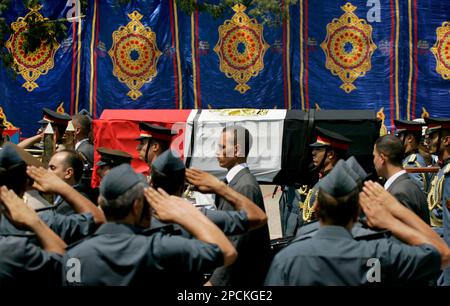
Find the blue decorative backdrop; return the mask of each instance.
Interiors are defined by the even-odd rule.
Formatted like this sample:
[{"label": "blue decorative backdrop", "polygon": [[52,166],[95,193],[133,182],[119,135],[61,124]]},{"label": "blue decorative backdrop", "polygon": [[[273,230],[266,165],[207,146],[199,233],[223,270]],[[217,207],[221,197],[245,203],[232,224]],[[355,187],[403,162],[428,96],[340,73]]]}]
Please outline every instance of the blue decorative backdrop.
[{"label": "blue decorative backdrop", "polygon": [[[222,108],[237,107],[270,108],[372,109],[378,111],[388,129],[395,118],[414,119],[426,113],[433,117],[450,117],[450,81],[436,71],[437,61],[431,50],[438,38],[436,30],[450,20],[450,1],[398,0],[353,0],[349,2],[356,8],[353,13],[371,26],[371,38],[376,48],[370,58],[370,69],[350,83],[356,87],[348,93],[341,88],[343,80],[326,68],[327,55],[321,45],[327,38],[327,25],[344,15],[343,7],[348,1],[325,0],[321,1],[299,0],[297,4],[289,8],[289,19],[276,26],[264,25],[263,36],[268,46],[262,58],[264,66],[245,83],[249,88],[244,94],[234,89],[238,82],[220,70],[220,59],[214,48],[219,40],[219,28],[236,13],[230,8],[222,18],[215,19],[204,13],[184,14],[173,0],[136,0],[125,6],[119,6],[117,0],[90,0],[87,13],[81,22],[67,23],[68,34],[55,54],[55,66],[35,82],[40,86],[30,92],[21,86],[25,82],[21,75],[13,79],[4,68],[0,68],[0,104],[9,122],[23,130],[23,136],[31,136],[38,127],[42,107],[56,109],[61,105],[67,113],[74,113],[84,108],[98,118],[104,109],[199,108]],[[156,63],[156,75],[138,89],[143,95],[134,100],[127,94],[131,89],[113,74],[113,61],[108,52],[113,47],[113,32],[132,21],[128,15],[135,11],[143,15],[140,21],[144,27],[150,27],[156,36],[156,45],[161,54]],[[66,5],[66,1],[43,1],[42,15],[51,19],[64,18],[71,7]],[[26,15],[28,11],[20,1],[14,1],[6,17],[9,24]],[[230,58],[249,51],[250,45],[241,46],[238,53],[228,50]],[[357,44],[345,43],[345,55],[353,51]],[[450,57],[442,45],[443,62],[448,65]],[[144,56],[132,50],[134,60]]]}]

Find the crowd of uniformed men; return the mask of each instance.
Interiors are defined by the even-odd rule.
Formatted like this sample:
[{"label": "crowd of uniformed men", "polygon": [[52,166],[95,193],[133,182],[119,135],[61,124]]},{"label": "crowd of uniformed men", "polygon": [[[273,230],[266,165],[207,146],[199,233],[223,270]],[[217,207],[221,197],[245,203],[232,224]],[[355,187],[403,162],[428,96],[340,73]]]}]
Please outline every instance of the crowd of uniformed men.
[{"label": "crowd of uniformed men", "polygon": [[[317,127],[317,140],[311,144],[314,168],[319,174],[319,181],[309,189],[286,186],[283,191],[288,195],[281,211],[283,232],[291,238],[286,240],[286,246],[274,255],[271,244],[261,189],[246,162],[252,143],[252,136],[246,128],[237,125],[227,126],[218,136],[218,164],[227,170],[225,181],[199,169],[186,169],[184,162],[169,148],[174,135],[170,129],[145,123],[139,123],[140,135],[136,149],[140,159],[148,164],[150,171],[148,176],[135,172],[131,166],[132,155],[114,148],[96,148],[101,157],[95,166],[91,118],[86,113],[70,116],[44,109],[41,131],[17,145],[2,141],[0,152],[0,286],[27,285],[58,286],[114,285],[201,286],[324,285],[414,284],[450,286],[450,119],[427,119],[423,122],[411,121],[395,121],[397,135],[384,135],[376,141],[373,151],[373,164],[377,174],[371,177],[353,156],[347,156],[351,140],[334,132]],[[73,147],[60,145],[44,167],[40,160],[32,156],[27,150],[45,145],[45,130],[52,126],[54,141],[62,143],[69,120],[73,126]],[[91,188],[91,176],[94,165],[101,180],[99,188]],[[211,205],[200,205],[196,201],[203,194],[213,195]]]}]

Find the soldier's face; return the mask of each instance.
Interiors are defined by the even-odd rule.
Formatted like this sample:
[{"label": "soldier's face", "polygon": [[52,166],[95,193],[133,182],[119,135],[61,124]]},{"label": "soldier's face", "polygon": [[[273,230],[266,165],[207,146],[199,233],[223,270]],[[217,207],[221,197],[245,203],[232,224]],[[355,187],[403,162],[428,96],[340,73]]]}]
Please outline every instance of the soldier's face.
[{"label": "soldier's face", "polygon": [[378,175],[381,176],[383,176],[383,171],[384,159],[382,155],[378,152],[375,146],[374,145],[373,156],[374,156],[373,160],[374,166]]},{"label": "soldier's face", "polygon": [[98,167],[97,173],[100,178],[101,179],[106,176],[106,175],[109,171],[111,168],[109,167],[111,166],[105,165]]},{"label": "soldier's face", "polygon": [[439,138],[439,133],[437,132],[430,134],[427,140],[428,150],[430,154],[437,154],[440,152],[437,152],[438,148]]},{"label": "soldier's face", "polygon": [[219,138],[218,146],[216,155],[219,163],[220,167],[230,169],[235,165],[237,158],[236,154],[237,152],[236,147],[234,144],[234,137],[227,132],[223,132]]},{"label": "soldier's face", "polygon": [[325,152],[326,152],[325,148],[315,148],[312,150],[313,162],[314,166],[317,167],[320,165],[325,157]]},{"label": "soldier's face", "polygon": [[141,160],[145,161],[145,155],[147,146],[149,141],[146,139],[142,139],[144,140],[140,140],[139,144],[137,145],[136,150],[138,151],[139,157]]},{"label": "soldier's face", "polygon": [[[150,165],[156,157],[156,153],[154,153],[158,151],[158,144],[147,139],[146,139],[141,141],[141,142],[137,147],[137,149],[139,153],[139,157],[142,161],[146,162],[146,152],[147,154],[147,160]],[[147,150],[149,146],[150,146],[150,150]]]},{"label": "soldier's face", "polygon": [[51,158],[49,162],[48,170],[52,172],[57,175],[61,179],[66,181],[70,179],[71,178],[71,174],[68,167],[66,167],[65,162],[66,153],[55,153]]}]

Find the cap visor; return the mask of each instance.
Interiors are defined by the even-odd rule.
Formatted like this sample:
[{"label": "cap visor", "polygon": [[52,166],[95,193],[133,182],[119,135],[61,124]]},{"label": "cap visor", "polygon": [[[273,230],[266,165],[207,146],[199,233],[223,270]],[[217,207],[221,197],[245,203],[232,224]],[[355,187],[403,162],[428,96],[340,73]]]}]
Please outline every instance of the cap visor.
[{"label": "cap visor", "polygon": [[316,142],[311,144],[310,143],[309,147],[317,148],[321,148],[326,147],[328,146],[322,143]]}]

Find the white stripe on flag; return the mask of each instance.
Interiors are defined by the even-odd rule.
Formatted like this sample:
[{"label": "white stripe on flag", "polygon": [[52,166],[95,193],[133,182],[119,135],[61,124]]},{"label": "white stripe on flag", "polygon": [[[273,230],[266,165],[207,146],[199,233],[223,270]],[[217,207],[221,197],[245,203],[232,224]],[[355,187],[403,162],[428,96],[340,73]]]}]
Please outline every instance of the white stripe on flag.
[{"label": "white stripe on flag", "polygon": [[[224,178],[227,170],[219,167],[216,155],[218,141],[222,130],[227,125],[241,125],[248,129],[252,136],[253,140],[253,144],[250,150],[248,160],[249,167],[251,171],[256,177],[258,181],[265,182],[271,182],[281,168],[281,160],[284,120],[286,115],[286,110],[232,109],[234,110],[203,110],[195,123],[194,146],[190,167],[198,168],[209,172],[221,178]],[[191,141],[191,133],[195,114],[191,114],[188,120],[185,138],[185,154],[189,153],[189,148]]]}]

